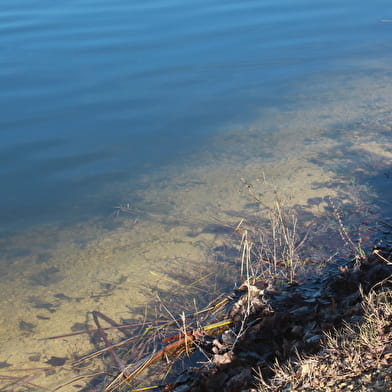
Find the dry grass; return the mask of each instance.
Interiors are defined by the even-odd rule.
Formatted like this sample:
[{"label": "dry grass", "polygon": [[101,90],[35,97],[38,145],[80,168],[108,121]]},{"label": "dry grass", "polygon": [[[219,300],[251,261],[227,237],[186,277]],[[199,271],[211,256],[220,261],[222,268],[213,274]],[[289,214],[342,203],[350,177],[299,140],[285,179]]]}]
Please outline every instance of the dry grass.
[{"label": "dry grass", "polygon": [[392,281],[384,282],[385,289],[378,290],[374,288],[368,295],[362,297],[362,304],[364,315],[361,321],[354,326],[346,324],[342,329],[325,334],[323,349],[316,355],[302,357],[298,355],[298,359],[284,364],[276,363],[273,368],[274,376],[268,383],[263,379],[261,372],[257,371],[258,385],[257,390],[261,392],[284,391],[317,391],[356,390],[360,391],[373,390],[391,390],[392,384],[391,376],[392,354],[392,292],[387,287]]},{"label": "dry grass", "polygon": [[[298,270],[305,265],[300,252],[306,242],[310,232],[311,226],[309,226],[307,231],[301,233],[298,229],[298,217],[295,210],[285,206],[285,203],[276,192],[272,206],[268,206],[261,201],[257,196],[251,193],[253,198],[257,201],[262,204],[267,214],[267,216],[262,225],[258,224],[256,225],[248,224],[242,220],[235,231],[242,233],[242,254],[241,279],[248,279],[249,275],[245,276],[244,271],[250,271],[250,276],[255,276],[269,278],[282,278],[291,283],[295,281]],[[248,190],[252,189],[249,185]]]},{"label": "dry grass", "polygon": [[347,228],[343,221],[342,214],[332,199],[333,198],[328,198],[328,201],[333,211],[335,217],[338,223],[339,229],[339,233],[343,242],[346,247],[354,256],[358,265],[362,261],[366,259],[366,253],[363,248],[362,243],[362,237],[359,229],[358,232],[358,238],[355,242],[349,233]]}]

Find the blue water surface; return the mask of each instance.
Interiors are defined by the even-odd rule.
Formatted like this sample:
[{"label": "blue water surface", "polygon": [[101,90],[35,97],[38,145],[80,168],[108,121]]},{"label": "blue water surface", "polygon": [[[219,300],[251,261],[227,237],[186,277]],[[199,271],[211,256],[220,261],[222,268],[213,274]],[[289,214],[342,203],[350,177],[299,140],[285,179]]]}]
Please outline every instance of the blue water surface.
[{"label": "blue water surface", "polygon": [[316,77],[327,81],[331,75],[350,72],[354,75],[367,70],[364,64],[373,59],[388,58],[391,52],[392,24],[380,23],[381,19],[392,19],[392,7],[389,0],[247,0],[243,1],[223,0],[72,0],[66,1],[15,0],[0,2],[0,222],[3,231],[57,220],[80,219],[111,207],[116,199],[116,188],[120,183],[137,186],[139,175],[181,160],[188,152],[201,150],[212,134],[223,131],[230,124],[248,121],[264,107],[282,108],[291,100],[295,100],[297,83]]}]

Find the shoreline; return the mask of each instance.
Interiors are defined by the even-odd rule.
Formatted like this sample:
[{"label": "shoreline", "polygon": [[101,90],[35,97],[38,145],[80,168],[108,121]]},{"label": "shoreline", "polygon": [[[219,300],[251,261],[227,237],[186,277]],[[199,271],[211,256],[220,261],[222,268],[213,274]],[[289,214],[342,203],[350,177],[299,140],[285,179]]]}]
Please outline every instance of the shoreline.
[{"label": "shoreline", "polygon": [[[392,386],[390,370],[392,363],[392,261],[391,232],[381,234],[370,252],[361,251],[350,257],[327,261],[321,270],[310,272],[311,265],[304,263],[293,275],[289,264],[260,258],[262,266],[254,276],[255,266],[250,263],[252,245],[250,234],[238,226],[236,232],[242,235],[242,268],[243,283],[232,292],[220,294],[203,308],[191,313],[175,313],[176,303],[170,305],[160,299],[155,321],[126,320],[116,321],[101,312],[92,312],[95,326],[86,326],[79,332],[53,337],[62,339],[81,334],[90,339],[99,350],[82,356],[78,355],[69,366],[79,370],[74,380],[68,380],[53,390],[79,390],[83,392],[101,392],[118,391],[189,392],[220,391],[229,392],[332,391],[344,388],[357,391],[383,391]],[[61,370],[64,363],[61,358],[51,357],[53,368]],[[113,345],[113,330],[117,337],[117,343]],[[95,373],[99,363],[102,374]],[[175,300],[181,304],[181,292]],[[84,387],[82,381],[90,379]],[[140,325],[136,333],[133,328]]]},{"label": "shoreline", "polygon": [[[253,267],[248,264],[251,248],[250,239],[242,231],[243,283],[232,292],[220,294],[203,308],[193,313],[173,313],[161,302],[161,314],[171,315],[168,321],[160,322],[155,326],[141,327],[141,333],[131,345],[120,346],[116,352],[106,343],[106,367],[117,369],[116,377],[96,377],[80,391],[87,392],[129,391],[184,392],[222,391],[227,392],[333,391],[342,389],[357,391],[384,391],[392,386],[390,369],[392,365],[392,258],[391,233],[383,234],[369,252],[360,252],[352,256],[328,261],[321,270],[308,274],[310,265],[304,265],[305,269],[293,276],[287,264],[278,263],[273,271],[265,258],[261,259],[263,273],[252,276]],[[103,331],[99,331],[97,339],[104,339]],[[97,315],[106,321],[106,315]],[[100,328],[100,320],[95,324]]]},{"label": "shoreline", "polygon": [[[244,334],[232,342],[236,347],[231,348],[225,333],[214,338],[210,354],[214,367],[205,366],[193,372],[195,380],[189,382],[189,386],[177,390],[193,392],[209,391],[242,392],[302,391],[351,390],[389,390],[392,386],[391,369],[392,363],[391,329],[392,323],[392,249],[379,247],[368,256],[357,257],[351,260],[341,260],[330,264],[320,276],[313,277],[303,283],[278,287],[273,285],[260,290],[260,284],[251,285],[245,284],[245,293],[238,297],[231,310],[230,316],[239,318],[233,330]],[[366,384],[361,378],[364,374],[368,375]],[[362,383],[367,385],[361,389],[357,389]]]}]

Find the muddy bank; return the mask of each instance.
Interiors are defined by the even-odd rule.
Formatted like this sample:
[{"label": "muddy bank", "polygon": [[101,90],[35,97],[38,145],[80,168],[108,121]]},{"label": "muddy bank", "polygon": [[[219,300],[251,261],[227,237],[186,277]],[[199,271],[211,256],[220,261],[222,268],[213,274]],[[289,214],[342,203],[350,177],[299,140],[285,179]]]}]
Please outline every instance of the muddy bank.
[{"label": "muddy bank", "polygon": [[[332,333],[344,325],[350,325],[353,331],[365,322],[364,298],[371,292],[388,292],[391,301],[390,291],[392,287],[392,265],[390,258],[392,251],[389,247],[376,247],[371,256],[349,260],[339,260],[327,266],[320,276],[310,279],[300,284],[277,286],[271,282],[256,282],[250,285],[244,284],[233,296],[235,301],[228,315],[233,321],[232,327],[219,336],[204,339],[200,343],[204,353],[208,353],[211,362],[197,369],[191,369],[187,375],[189,379],[172,391],[223,391],[232,392],[258,388],[265,391],[296,390],[318,390],[303,374],[303,364],[291,369],[292,376],[298,381],[295,389],[292,382],[276,382],[277,370],[287,365],[286,373],[290,373],[290,361],[298,362],[299,358],[320,353],[326,342],[326,334]],[[380,333],[380,352],[373,359],[370,352],[362,368],[357,364],[353,364],[350,377],[357,376],[366,370],[381,368],[389,369],[392,364],[391,328],[392,319],[389,313],[386,325]],[[384,379],[391,386],[391,377]],[[336,381],[342,382],[342,378],[336,377]],[[301,378],[307,381],[301,384]],[[273,366],[279,363],[279,368]],[[385,390],[389,390],[384,383]]]}]

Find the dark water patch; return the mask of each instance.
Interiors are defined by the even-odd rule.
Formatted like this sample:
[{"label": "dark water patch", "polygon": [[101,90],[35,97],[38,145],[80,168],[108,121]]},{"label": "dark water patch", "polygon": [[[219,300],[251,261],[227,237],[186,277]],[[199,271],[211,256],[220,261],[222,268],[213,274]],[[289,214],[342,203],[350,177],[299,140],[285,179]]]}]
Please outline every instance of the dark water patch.
[{"label": "dark water patch", "polygon": [[41,354],[39,353],[31,355],[27,358],[31,361],[34,362],[39,362],[41,359]]},{"label": "dark water patch", "polygon": [[38,320],[42,320],[46,321],[50,320],[50,317],[45,316],[38,314],[40,315],[36,315],[36,317]]},{"label": "dark water patch", "polygon": [[63,293],[58,293],[53,295],[56,299],[64,301],[70,301],[74,299],[68,296]]},{"label": "dark water patch", "polygon": [[28,279],[29,280],[31,285],[36,286],[46,286],[57,283],[64,279],[64,278],[65,277],[60,274],[60,270],[56,267],[50,267],[40,271],[29,276]]},{"label": "dark water patch", "polygon": [[33,305],[33,308],[38,309],[42,309],[46,310],[51,313],[57,312],[56,311],[59,306],[59,303],[51,303],[47,302],[36,296],[30,296],[26,299],[28,303]]},{"label": "dark water patch", "polygon": [[260,207],[260,203],[258,202],[250,202],[252,203],[248,203],[244,204],[244,208],[247,209],[259,209]]},{"label": "dark water patch", "polygon": [[33,332],[33,331],[37,326],[37,325],[30,322],[27,322],[23,320],[20,320],[19,325],[19,330],[26,332]]},{"label": "dark water patch", "polygon": [[[341,186],[343,181],[330,181],[327,183],[315,181],[313,182],[312,183],[312,189],[316,189],[314,190],[326,188],[328,189],[335,190],[340,189]],[[310,161],[314,162],[313,160]]]},{"label": "dark water patch", "polygon": [[25,258],[31,256],[31,250],[27,248],[22,248],[16,248],[9,252],[8,257],[11,261],[12,260],[15,258]]},{"label": "dark water patch", "polygon": [[45,376],[49,376],[54,375],[56,374],[56,370],[54,369],[46,369],[45,371],[44,369]]},{"label": "dark water patch", "polygon": [[116,288],[116,285],[112,283],[102,282],[99,285],[102,290],[105,294],[113,292]]},{"label": "dark water patch", "polygon": [[69,358],[65,357],[60,357],[52,356],[49,360],[45,361],[45,363],[55,367],[59,366],[63,366]]},{"label": "dark water patch", "polygon": [[77,322],[72,325],[71,330],[73,332],[79,332],[86,331],[93,328],[93,326],[89,324],[85,323],[81,323]]},{"label": "dark water patch", "polygon": [[313,197],[315,198],[311,198],[307,200],[307,204],[310,206],[318,206],[323,202],[323,198],[319,197]]},{"label": "dark water patch", "polygon": [[129,278],[129,276],[124,275],[120,275],[115,281],[111,282],[99,282],[100,294],[98,294],[104,296],[111,295],[115,290],[119,289],[122,284],[126,282]]},{"label": "dark water patch", "polygon": [[198,230],[192,230],[188,232],[187,235],[187,236],[191,238],[195,238],[199,236],[200,235],[200,231]]},{"label": "dark water patch", "polygon": [[[392,196],[392,183],[388,174],[391,170],[391,162],[392,156],[389,151],[391,143],[390,134],[374,138],[368,128],[370,120],[361,118],[353,124],[341,124],[341,134],[335,139],[333,147],[318,152],[311,162],[334,173],[336,180],[328,184],[313,182],[312,186],[316,189],[326,187],[335,190],[335,196],[331,198],[324,198],[325,210],[330,216],[330,227],[325,234],[321,234],[320,243],[331,248],[331,238],[337,237],[332,232],[339,233],[343,238],[343,244],[351,253],[360,252],[360,248],[367,249],[378,239],[374,237],[381,230],[381,226],[377,223],[383,216],[388,215],[392,212],[392,205],[390,201]],[[353,136],[349,129],[355,130],[355,142],[351,140]],[[377,118],[377,113],[372,113],[372,117]],[[332,133],[331,138],[335,138],[336,134]],[[313,204],[310,199],[309,207]]]},{"label": "dark water patch", "polygon": [[232,227],[218,224],[211,224],[207,225],[203,228],[202,233],[217,234],[229,234],[233,232],[233,228]]},{"label": "dark water patch", "polygon": [[[326,184],[315,182],[311,185],[316,189],[319,187],[326,187],[339,189],[339,193],[358,203],[367,204],[371,201],[385,208],[388,203],[390,208],[386,211],[387,215],[392,206],[389,202],[392,186],[390,173],[392,172],[390,161],[387,156],[390,152],[388,146],[383,141],[377,142],[377,140],[375,145],[369,144],[367,148],[356,146],[348,146],[344,141],[332,150],[319,153],[317,159],[311,159],[312,163],[325,167],[334,172],[338,181]],[[339,149],[339,155],[334,151]],[[366,144],[365,139],[362,143]]]},{"label": "dark water patch", "polygon": [[379,196],[379,202],[381,207],[385,212],[388,216],[392,211],[391,201],[392,199],[392,177],[385,173],[392,173],[392,167],[388,169],[385,169],[379,174],[367,179],[369,185]]},{"label": "dark water patch", "polygon": [[119,277],[116,283],[118,285],[120,285],[124,283],[128,280],[129,277],[125,275],[123,275]]}]

